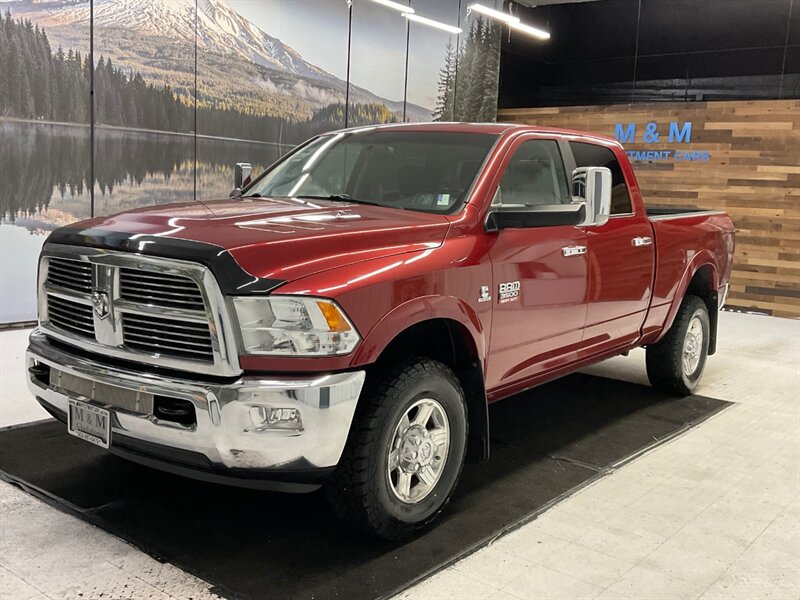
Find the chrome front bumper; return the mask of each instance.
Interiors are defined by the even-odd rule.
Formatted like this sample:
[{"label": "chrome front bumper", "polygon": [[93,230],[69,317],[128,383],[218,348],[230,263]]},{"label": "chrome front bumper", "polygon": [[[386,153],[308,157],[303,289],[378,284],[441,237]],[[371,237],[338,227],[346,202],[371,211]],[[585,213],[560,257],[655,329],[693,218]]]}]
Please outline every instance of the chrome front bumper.
[{"label": "chrome front bumper", "polygon": [[[109,409],[112,415],[111,449],[140,462],[189,476],[197,475],[194,471],[206,471],[210,474],[235,477],[240,475],[252,481],[256,475],[268,476],[288,471],[302,479],[303,472],[313,473],[332,469],[338,463],[344,447],[365,377],[364,371],[307,376],[243,377],[230,383],[217,384],[163,376],[152,373],[106,365],[63,349],[52,343],[37,329],[31,336],[27,354],[29,388],[43,406],[57,416],[67,414],[70,397]],[[98,389],[106,385],[146,394],[192,402],[197,423],[185,425],[114,406],[97,397],[93,400],[42,381],[35,373],[42,365],[96,383]],[[258,427],[253,417],[276,409],[289,409],[288,414],[299,415],[296,425],[280,429]],[[188,466],[182,458],[201,456],[206,459],[200,467],[193,458]]]}]

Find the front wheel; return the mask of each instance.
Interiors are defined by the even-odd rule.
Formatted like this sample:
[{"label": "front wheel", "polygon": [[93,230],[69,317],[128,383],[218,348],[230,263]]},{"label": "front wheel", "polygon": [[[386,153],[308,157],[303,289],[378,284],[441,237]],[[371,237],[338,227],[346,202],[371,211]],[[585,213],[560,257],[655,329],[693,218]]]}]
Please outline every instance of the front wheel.
[{"label": "front wheel", "polygon": [[407,361],[381,374],[376,373],[362,395],[363,407],[356,416],[347,445],[333,479],[326,487],[327,497],[338,517],[364,531],[392,540],[404,538],[432,523],[448,501],[456,486],[464,463],[467,435],[467,411],[461,386],[452,371],[440,362],[425,358]]},{"label": "front wheel", "polygon": [[704,370],[708,353],[710,330],[708,310],[704,302],[696,296],[686,296],[683,300],[671,328],[659,342],[646,348],[646,362],[648,377],[653,387],[669,393],[683,396],[691,393],[700,379]]}]

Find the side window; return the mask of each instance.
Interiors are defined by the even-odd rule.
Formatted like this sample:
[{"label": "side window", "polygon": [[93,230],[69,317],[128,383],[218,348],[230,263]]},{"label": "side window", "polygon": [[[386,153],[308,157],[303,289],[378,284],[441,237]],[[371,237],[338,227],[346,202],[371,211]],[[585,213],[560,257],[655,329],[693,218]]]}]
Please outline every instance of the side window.
[{"label": "side window", "polygon": [[612,173],[612,197],[611,214],[627,214],[632,212],[632,206],[629,193],[621,167],[613,152],[609,148],[595,144],[579,142],[570,142],[570,147],[574,156],[577,167],[607,167]]},{"label": "side window", "polygon": [[498,193],[495,198],[494,204],[527,206],[570,203],[571,199],[568,189],[566,173],[562,158],[556,142],[552,140],[528,140],[521,143],[512,157],[501,179]]}]

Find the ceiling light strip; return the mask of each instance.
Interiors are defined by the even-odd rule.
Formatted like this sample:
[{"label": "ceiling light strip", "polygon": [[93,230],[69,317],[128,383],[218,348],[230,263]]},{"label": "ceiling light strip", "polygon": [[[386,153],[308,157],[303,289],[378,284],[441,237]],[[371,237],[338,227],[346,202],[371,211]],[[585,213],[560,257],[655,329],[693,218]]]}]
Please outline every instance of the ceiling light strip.
[{"label": "ceiling light strip", "polygon": [[521,23],[519,18],[508,13],[496,10],[478,3],[475,3],[468,6],[468,12],[477,12],[487,16],[493,19],[507,24],[513,29],[527,34],[542,40],[546,40],[550,38],[550,33],[544,30],[528,25]]},{"label": "ceiling light strip", "polygon": [[461,28],[444,23],[431,19],[414,14],[406,13],[402,15],[409,20],[425,25],[443,30],[452,34],[459,34],[463,31]]},{"label": "ceiling light strip", "polygon": [[393,9],[405,14],[412,14],[416,11],[412,7],[389,0],[372,0],[373,2]]},{"label": "ceiling light strip", "polygon": [[520,19],[510,14],[490,8],[481,4],[476,3],[468,6],[468,11],[473,11],[481,13],[496,20],[510,24],[519,23]]},{"label": "ceiling light strip", "polygon": [[540,29],[521,23],[510,23],[509,25],[512,29],[520,31],[537,38],[544,40],[550,39],[550,33],[544,30]]}]

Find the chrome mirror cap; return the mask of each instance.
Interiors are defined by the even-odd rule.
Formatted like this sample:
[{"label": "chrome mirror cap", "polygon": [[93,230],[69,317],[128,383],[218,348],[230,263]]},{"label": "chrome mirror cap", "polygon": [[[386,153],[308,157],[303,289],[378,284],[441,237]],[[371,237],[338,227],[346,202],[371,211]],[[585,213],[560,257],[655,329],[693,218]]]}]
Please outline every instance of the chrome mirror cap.
[{"label": "chrome mirror cap", "polygon": [[583,226],[592,225],[599,226],[604,224],[609,220],[611,211],[612,175],[610,170],[605,167],[579,167],[572,172],[572,190],[573,202],[586,202],[586,214]]}]

